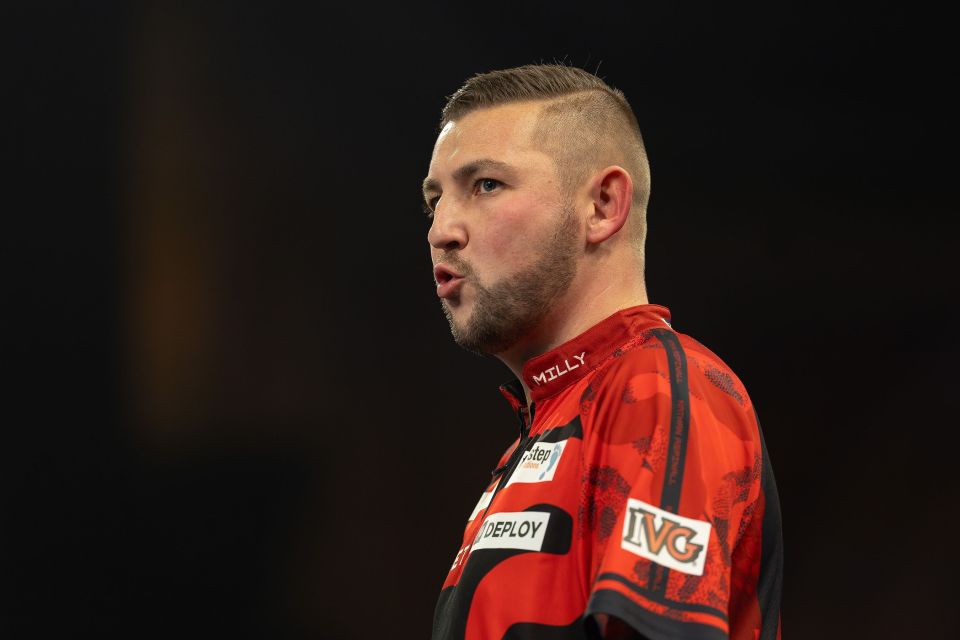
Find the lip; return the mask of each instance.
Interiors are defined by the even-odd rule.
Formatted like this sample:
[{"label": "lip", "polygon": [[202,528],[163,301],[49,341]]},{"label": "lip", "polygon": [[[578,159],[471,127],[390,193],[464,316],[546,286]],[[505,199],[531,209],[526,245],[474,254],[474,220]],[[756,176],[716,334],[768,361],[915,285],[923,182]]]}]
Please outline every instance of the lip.
[{"label": "lip", "polygon": [[455,295],[462,285],[464,279],[462,275],[442,264],[439,264],[434,267],[434,278],[437,284],[437,295],[441,298],[447,298]]},{"label": "lip", "polygon": [[437,285],[437,296],[442,299],[451,297],[457,293],[463,282],[463,278],[454,278],[444,283]]}]

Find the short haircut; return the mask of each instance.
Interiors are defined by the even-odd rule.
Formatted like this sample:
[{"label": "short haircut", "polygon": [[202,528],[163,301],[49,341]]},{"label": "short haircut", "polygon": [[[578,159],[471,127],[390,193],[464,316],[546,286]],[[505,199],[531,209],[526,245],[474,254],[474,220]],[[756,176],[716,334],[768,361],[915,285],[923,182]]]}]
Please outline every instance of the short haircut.
[{"label": "short haircut", "polygon": [[612,163],[621,164],[630,174],[633,180],[632,217],[634,221],[633,235],[642,253],[646,232],[646,209],[650,192],[650,171],[643,140],[635,114],[621,91],[610,86],[595,75],[576,67],[554,64],[535,64],[477,74],[469,79],[450,97],[442,112],[440,127],[473,111],[502,104],[529,101],[545,101],[533,137],[533,143],[555,159],[560,180],[569,193],[581,184],[588,174]]}]

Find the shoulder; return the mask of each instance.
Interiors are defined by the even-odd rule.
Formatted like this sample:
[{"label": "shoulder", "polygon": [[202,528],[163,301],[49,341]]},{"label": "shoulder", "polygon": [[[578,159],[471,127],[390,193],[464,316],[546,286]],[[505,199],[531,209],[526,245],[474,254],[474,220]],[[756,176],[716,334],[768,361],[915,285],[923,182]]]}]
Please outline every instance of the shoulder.
[{"label": "shoulder", "polygon": [[746,389],[740,379],[723,360],[701,343],[690,336],[664,328],[646,332],[617,352],[594,371],[580,398],[581,417],[585,424],[601,422],[606,424],[616,420],[648,420],[661,421],[676,410],[678,402],[683,402],[692,410],[739,430],[746,428],[753,422],[753,407]]},{"label": "shoulder", "polygon": [[692,368],[690,375],[704,379],[741,403],[749,401],[744,385],[734,371],[717,355],[704,345],[689,335],[683,334],[677,334],[685,353],[685,357],[688,363]]},{"label": "shoulder", "polygon": [[642,397],[646,397],[669,386],[670,370],[669,355],[664,343],[663,334],[677,335],[667,330],[656,329],[644,332],[627,344],[618,349],[592,372],[581,397],[581,413],[588,413],[598,407],[618,402],[630,404]]},{"label": "shoulder", "polygon": [[667,352],[655,330],[643,333],[616,351],[591,372],[580,398],[580,418],[585,432],[603,432],[601,439],[607,441],[626,441],[649,434],[650,429],[670,414],[670,369]]},{"label": "shoulder", "polygon": [[745,440],[754,440],[759,437],[754,408],[749,393],[738,375],[723,360],[707,347],[688,335],[677,334],[679,341],[683,348],[687,372],[687,389],[692,410],[700,412],[701,421],[709,420],[721,424]]}]

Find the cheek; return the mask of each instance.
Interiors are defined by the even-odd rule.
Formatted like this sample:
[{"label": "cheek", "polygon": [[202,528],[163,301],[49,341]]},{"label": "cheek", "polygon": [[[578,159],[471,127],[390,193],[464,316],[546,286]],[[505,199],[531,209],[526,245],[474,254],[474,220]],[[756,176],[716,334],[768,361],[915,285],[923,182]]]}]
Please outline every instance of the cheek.
[{"label": "cheek", "polygon": [[518,241],[518,234],[516,228],[506,224],[495,225],[488,233],[489,250],[489,254],[501,264],[515,262],[520,256],[517,255],[523,243]]},{"label": "cheek", "polygon": [[536,253],[538,246],[547,230],[546,212],[534,202],[515,202],[510,207],[499,210],[485,230],[490,256],[496,260],[499,265],[506,267],[527,264],[530,260],[530,256]]}]

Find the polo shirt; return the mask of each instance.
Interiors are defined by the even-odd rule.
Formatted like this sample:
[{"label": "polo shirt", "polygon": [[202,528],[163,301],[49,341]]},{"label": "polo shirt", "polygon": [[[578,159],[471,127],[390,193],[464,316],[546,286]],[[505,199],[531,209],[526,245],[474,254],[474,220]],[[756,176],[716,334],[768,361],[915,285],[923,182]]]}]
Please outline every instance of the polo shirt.
[{"label": "polo shirt", "polygon": [[779,639],[782,560],[780,511],[774,479],[753,405],[741,381],[717,356],[692,338],[671,329],[669,309],[658,305],[643,305],[619,311],[577,337],[525,363],[521,371],[532,394],[529,404],[517,379],[500,388],[517,417],[520,435],[502,456],[469,518],[436,606],[433,640],[560,639],[599,637],[595,614],[606,614],[621,619],[649,640],[684,638]]}]

